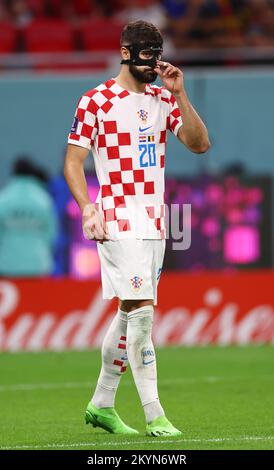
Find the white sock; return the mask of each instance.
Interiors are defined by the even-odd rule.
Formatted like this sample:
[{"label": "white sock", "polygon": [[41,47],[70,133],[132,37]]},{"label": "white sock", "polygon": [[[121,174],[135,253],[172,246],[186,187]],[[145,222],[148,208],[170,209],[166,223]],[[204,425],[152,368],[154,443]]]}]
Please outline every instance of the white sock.
[{"label": "white sock", "polygon": [[107,332],[102,345],[102,365],[96,389],[92,398],[92,404],[98,408],[114,407],[115,397],[116,393],[122,374],[125,373],[128,363],[126,347],[127,323],[127,313],[119,309],[111,324]]},{"label": "white sock", "polygon": [[149,423],[158,417],[164,415],[163,409],[159,401],[157,386],[157,375],[155,351],[153,345],[151,336],[153,320],[153,306],[149,305],[136,309],[128,314],[127,339],[127,348],[128,358],[134,379],[145,414],[147,423]]}]

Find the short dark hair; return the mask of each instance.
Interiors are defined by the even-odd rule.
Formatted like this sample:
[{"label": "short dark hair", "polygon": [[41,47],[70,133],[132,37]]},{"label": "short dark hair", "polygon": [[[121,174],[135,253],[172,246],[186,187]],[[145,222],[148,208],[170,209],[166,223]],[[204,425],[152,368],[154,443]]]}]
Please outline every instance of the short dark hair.
[{"label": "short dark hair", "polygon": [[48,179],[48,175],[45,170],[41,168],[37,165],[33,163],[31,159],[26,155],[20,155],[14,163],[13,166],[13,173],[14,175],[25,176],[30,176],[34,177],[44,183],[47,183]]},{"label": "short dark hair", "polygon": [[163,38],[160,31],[156,26],[151,23],[141,20],[131,22],[124,26],[121,36],[121,45],[126,45],[137,44],[141,42],[145,42],[154,43],[162,46],[163,42]]}]

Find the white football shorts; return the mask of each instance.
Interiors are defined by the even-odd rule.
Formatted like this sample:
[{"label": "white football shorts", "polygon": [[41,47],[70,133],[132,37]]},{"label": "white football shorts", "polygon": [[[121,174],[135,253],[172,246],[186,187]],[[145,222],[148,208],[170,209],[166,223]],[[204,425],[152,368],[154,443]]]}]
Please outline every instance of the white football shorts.
[{"label": "white football shorts", "polygon": [[165,250],[166,239],[123,239],[121,240],[110,240],[103,243],[104,244],[97,243],[98,252],[101,264],[101,272],[103,295],[103,299],[110,299],[117,296],[120,300],[154,299],[154,305],[157,305],[157,288],[162,268]]}]

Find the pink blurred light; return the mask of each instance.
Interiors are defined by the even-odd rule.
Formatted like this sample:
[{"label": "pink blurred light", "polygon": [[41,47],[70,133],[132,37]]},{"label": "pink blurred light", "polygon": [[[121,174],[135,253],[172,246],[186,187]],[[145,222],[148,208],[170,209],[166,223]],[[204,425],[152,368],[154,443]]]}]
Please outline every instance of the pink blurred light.
[{"label": "pink blurred light", "polygon": [[[77,204],[73,198],[72,198],[67,205],[67,211],[70,216],[74,218],[81,217],[81,212]],[[88,192],[90,200],[95,202],[96,199],[98,194],[98,187],[89,185],[88,188]]]},{"label": "pink blurred light", "polygon": [[210,237],[212,236],[216,236],[220,231],[220,224],[217,218],[211,217],[207,217],[209,218],[205,219],[202,225],[202,231],[205,235]]},{"label": "pink blurred light", "polygon": [[222,202],[223,195],[223,191],[222,187],[218,184],[210,184],[207,188],[205,192],[205,199],[211,203],[215,203],[220,204],[221,200]]},{"label": "pink blurred light", "polygon": [[81,216],[81,212],[77,204],[74,199],[71,199],[67,205],[67,211],[70,216],[74,218],[80,217]]},{"label": "pink blurred light", "polygon": [[227,212],[226,217],[228,222],[234,224],[238,224],[243,222],[244,220],[244,215],[242,210],[238,209],[228,209]]},{"label": "pink blurred light", "polygon": [[262,202],[263,198],[263,191],[259,188],[254,187],[247,190],[246,193],[245,197],[248,204],[258,204]]},{"label": "pink blurred light", "polygon": [[250,207],[244,210],[244,219],[246,223],[257,224],[261,221],[262,215],[260,209],[255,207]]},{"label": "pink blurred light", "polygon": [[229,189],[226,194],[226,204],[230,205],[234,205],[239,204],[243,201],[244,197],[244,190],[239,188],[232,188],[234,189]]},{"label": "pink blurred light", "polygon": [[197,227],[199,223],[199,219],[197,215],[193,212],[191,215],[191,228],[193,228]]},{"label": "pink blurred light", "polygon": [[227,188],[235,188],[239,187],[239,179],[237,177],[233,176],[228,176],[225,180],[225,184]]},{"label": "pink blurred light", "polygon": [[224,235],[224,257],[226,261],[233,263],[237,263],[241,264],[250,263],[257,261],[260,255],[260,247],[259,232],[257,228],[238,225],[239,226],[227,228]]},{"label": "pink blurred light", "polygon": [[96,246],[90,247],[84,246],[80,244],[74,243],[71,249],[71,275],[80,279],[98,279],[100,276],[100,264],[99,257],[97,251]]},{"label": "pink blurred light", "polygon": [[202,191],[200,191],[194,190],[192,194],[190,200],[192,206],[196,209],[202,209],[204,206],[206,202],[205,199],[205,197]]}]

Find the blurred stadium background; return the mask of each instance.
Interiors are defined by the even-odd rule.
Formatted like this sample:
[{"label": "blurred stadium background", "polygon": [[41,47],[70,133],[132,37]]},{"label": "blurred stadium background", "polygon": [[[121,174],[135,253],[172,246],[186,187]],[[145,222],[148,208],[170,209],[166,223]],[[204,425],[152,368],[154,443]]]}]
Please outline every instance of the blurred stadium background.
[{"label": "blurred stadium background", "polygon": [[[131,20],[145,19],[158,25],[165,37],[164,58],[184,69],[187,94],[208,126],[212,147],[206,155],[192,155],[170,134],[166,159],[166,203],[192,203],[192,242],[190,250],[173,252],[168,241],[155,319],[154,336],[156,345],[160,346],[251,345],[274,343],[273,207],[274,149],[273,135],[274,109],[274,0],[0,0],[0,159],[0,350],[8,352],[2,358],[3,364],[14,373],[2,374],[3,386],[0,392],[10,394],[9,387],[24,382],[60,380],[49,372],[47,376],[21,374],[34,364],[31,354],[20,372],[22,356],[12,367],[9,352],[98,348],[116,307],[115,303],[101,300],[100,269],[95,242],[87,242],[82,237],[80,213],[67,188],[62,172],[66,141],[78,99],[83,92],[116,75],[119,69],[119,39],[122,25]],[[240,363],[251,372],[256,356],[252,352],[244,358],[229,349],[224,361],[232,369]],[[256,371],[258,397],[266,386],[259,378],[262,363],[264,377],[273,378],[270,359],[274,349],[267,348],[266,359],[258,362]],[[98,188],[91,156],[86,167],[91,198],[95,198]],[[78,377],[59,376],[70,383]],[[210,351],[205,367],[213,364]],[[180,347],[180,353],[183,375],[184,353]],[[206,347],[199,354],[205,358]],[[180,376],[178,368],[173,374]]]}]

